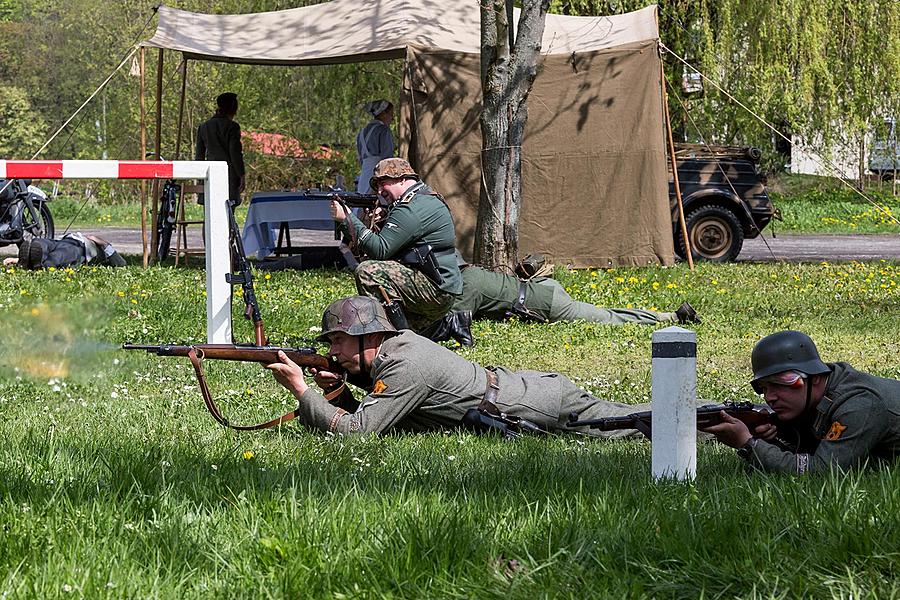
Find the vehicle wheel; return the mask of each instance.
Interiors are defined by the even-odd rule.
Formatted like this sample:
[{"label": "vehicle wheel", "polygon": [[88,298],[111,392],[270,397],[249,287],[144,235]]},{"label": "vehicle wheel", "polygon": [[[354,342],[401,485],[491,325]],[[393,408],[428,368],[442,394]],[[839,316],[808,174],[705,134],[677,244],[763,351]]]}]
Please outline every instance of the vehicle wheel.
[{"label": "vehicle wheel", "polygon": [[36,238],[54,239],[55,233],[55,229],[52,215],[46,202],[42,202],[38,208],[38,216],[40,222],[36,222],[31,219],[30,211],[25,209],[23,216],[23,240],[30,240]]},{"label": "vehicle wheel", "polygon": [[[728,262],[734,260],[740,252],[744,241],[743,229],[739,220],[731,210],[720,206],[712,205],[704,205],[690,212],[686,219],[688,234],[694,259],[716,262]],[[680,227],[676,237],[676,247],[680,256],[686,256]]]}]

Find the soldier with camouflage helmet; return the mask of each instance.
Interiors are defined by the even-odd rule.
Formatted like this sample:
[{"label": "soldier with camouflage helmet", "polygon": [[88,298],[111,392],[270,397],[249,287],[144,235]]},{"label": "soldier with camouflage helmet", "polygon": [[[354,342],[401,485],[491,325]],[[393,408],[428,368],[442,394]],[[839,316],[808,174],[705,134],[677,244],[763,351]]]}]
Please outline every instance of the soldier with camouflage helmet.
[{"label": "soldier with camouflage helmet", "polygon": [[[781,422],[778,426],[769,424],[758,427],[751,433],[743,422],[725,415],[722,423],[705,429],[720,441],[738,450],[738,454],[754,467],[766,471],[801,474],[838,468],[847,469],[860,466],[867,461],[876,462],[893,460],[900,452],[900,381],[878,377],[858,371],[845,362],[823,363],[812,339],[802,332],[789,330],[771,334],[758,342],[751,353],[753,379],[750,383],[758,393],[762,394]],[[793,449],[785,450],[770,442],[777,434],[781,440],[796,439]]]},{"label": "soldier with camouflage helmet", "polygon": [[371,181],[372,189],[391,204],[384,224],[378,232],[365,226],[363,222],[337,201],[332,202],[332,216],[346,235],[352,239],[359,251],[372,259],[363,261],[354,271],[359,294],[382,300],[385,294],[393,301],[399,301],[403,308],[410,327],[419,330],[443,316],[450,307],[455,297],[462,292],[462,279],[457,265],[455,228],[449,209],[441,196],[422,182],[409,163],[402,158],[387,158],[376,165]]},{"label": "soldier with camouflage helmet", "polygon": [[[631,414],[642,407],[601,401],[559,374],[530,371],[511,371],[502,367],[486,369],[411,331],[397,331],[387,318],[382,305],[372,298],[358,296],[334,301],[323,314],[321,339],[331,342],[329,353],[352,378],[352,382],[366,389],[367,395],[357,404],[347,390],[330,403],[306,383],[302,369],[281,353],[280,362],[268,365],[278,382],[293,393],[298,401],[299,418],[306,425],[320,430],[345,434],[382,433],[397,431],[432,431],[459,427],[466,411],[489,399],[503,413],[531,421],[546,431],[565,431],[569,414],[575,412],[585,419]],[[331,372],[313,371],[316,383],[323,389],[332,389],[341,383],[341,377]],[[604,432],[590,430],[583,432],[606,437],[634,435],[634,431]]]}]

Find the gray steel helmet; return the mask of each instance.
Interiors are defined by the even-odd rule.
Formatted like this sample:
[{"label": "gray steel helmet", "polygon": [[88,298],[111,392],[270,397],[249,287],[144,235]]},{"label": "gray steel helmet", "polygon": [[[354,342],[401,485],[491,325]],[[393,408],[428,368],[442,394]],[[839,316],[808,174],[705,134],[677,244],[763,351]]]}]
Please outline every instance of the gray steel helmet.
[{"label": "gray steel helmet", "polygon": [[820,358],[816,347],[812,339],[804,333],[797,331],[787,330],[768,335],[760,340],[752,350],[751,361],[753,372],[753,379],[751,383],[756,389],[756,383],[762,378],[789,370],[798,371],[807,375],[814,375],[827,373],[831,370]]},{"label": "gray steel helmet", "polygon": [[336,332],[341,332],[354,336],[380,332],[391,332],[396,334],[397,330],[389,320],[381,304],[374,299],[363,296],[354,296],[334,301],[325,311],[322,318],[322,332],[316,339],[323,342],[328,342],[327,335]]}]

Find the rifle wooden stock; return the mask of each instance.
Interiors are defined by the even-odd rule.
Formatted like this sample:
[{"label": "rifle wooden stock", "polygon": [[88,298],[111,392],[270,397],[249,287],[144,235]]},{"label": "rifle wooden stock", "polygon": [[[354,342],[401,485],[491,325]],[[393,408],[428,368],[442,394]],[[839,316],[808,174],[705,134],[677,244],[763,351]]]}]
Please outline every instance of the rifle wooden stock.
[{"label": "rifle wooden stock", "polygon": [[[217,422],[224,426],[243,431],[263,429],[276,426],[295,418],[299,413],[299,408],[266,422],[253,425],[234,425],[223,415],[213,399],[208,387],[202,365],[203,359],[226,360],[270,364],[279,362],[278,351],[283,352],[300,367],[322,369],[337,373],[344,373],[340,366],[325,356],[318,354],[314,348],[291,348],[268,346],[251,346],[228,344],[164,345],[145,345],[124,343],[123,350],[142,350],[162,356],[176,356],[189,358],[195,370],[196,375],[206,407]],[[325,396],[335,397],[344,390],[342,383]]]},{"label": "rifle wooden stock", "polygon": [[[750,429],[767,423],[776,424],[778,419],[775,414],[768,406],[755,404],[748,402],[727,402],[722,404],[701,406],[697,408],[697,426],[699,430],[722,422],[722,412],[744,422]],[[571,428],[580,427],[587,427],[604,431],[628,429],[636,429],[649,437],[651,432],[652,416],[652,411],[643,411],[624,416],[584,420],[579,420],[576,413],[571,414],[567,426]]]},{"label": "rifle wooden stock", "polygon": [[162,356],[175,356],[188,357],[192,348],[200,359],[227,360],[268,364],[279,362],[278,352],[282,351],[294,362],[302,367],[309,367],[332,370],[338,367],[325,356],[318,354],[314,348],[294,348],[267,346],[247,346],[226,344],[166,345],[139,345],[126,343],[121,347],[126,350],[142,350]]}]

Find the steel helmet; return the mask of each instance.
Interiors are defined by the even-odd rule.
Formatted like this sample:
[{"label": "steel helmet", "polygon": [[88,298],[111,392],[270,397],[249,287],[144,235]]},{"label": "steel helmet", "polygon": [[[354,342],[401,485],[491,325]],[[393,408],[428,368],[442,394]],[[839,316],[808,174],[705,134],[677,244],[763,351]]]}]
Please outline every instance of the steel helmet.
[{"label": "steel helmet", "polygon": [[820,358],[816,347],[812,339],[807,334],[797,331],[787,330],[768,335],[759,341],[752,350],[751,361],[753,372],[753,379],[750,384],[755,388],[758,381],[766,377],[786,371],[793,370],[808,375],[814,375],[827,373],[831,370]]},{"label": "steel helmet", "polygon": [[413,169],[407,160],[400,158],[387,158],[378,162],[373,172],[373,175],[370,180],[370,186],[373,190],[376,189],[379,182],[384,179],[409,179],[420,180],[419,176]]},{"label": "steel helmet", "polygon": [[320,341],[327,342],[327,335],[336,332],[341,332],[354,336],[358,336],[370,333],[385,332],[397,333],[397,330],[389,320],[381,304],[373,298],[362,296],[354,296],[334,301],[325,311],[322,318],[322,333],[316,338]]}]

